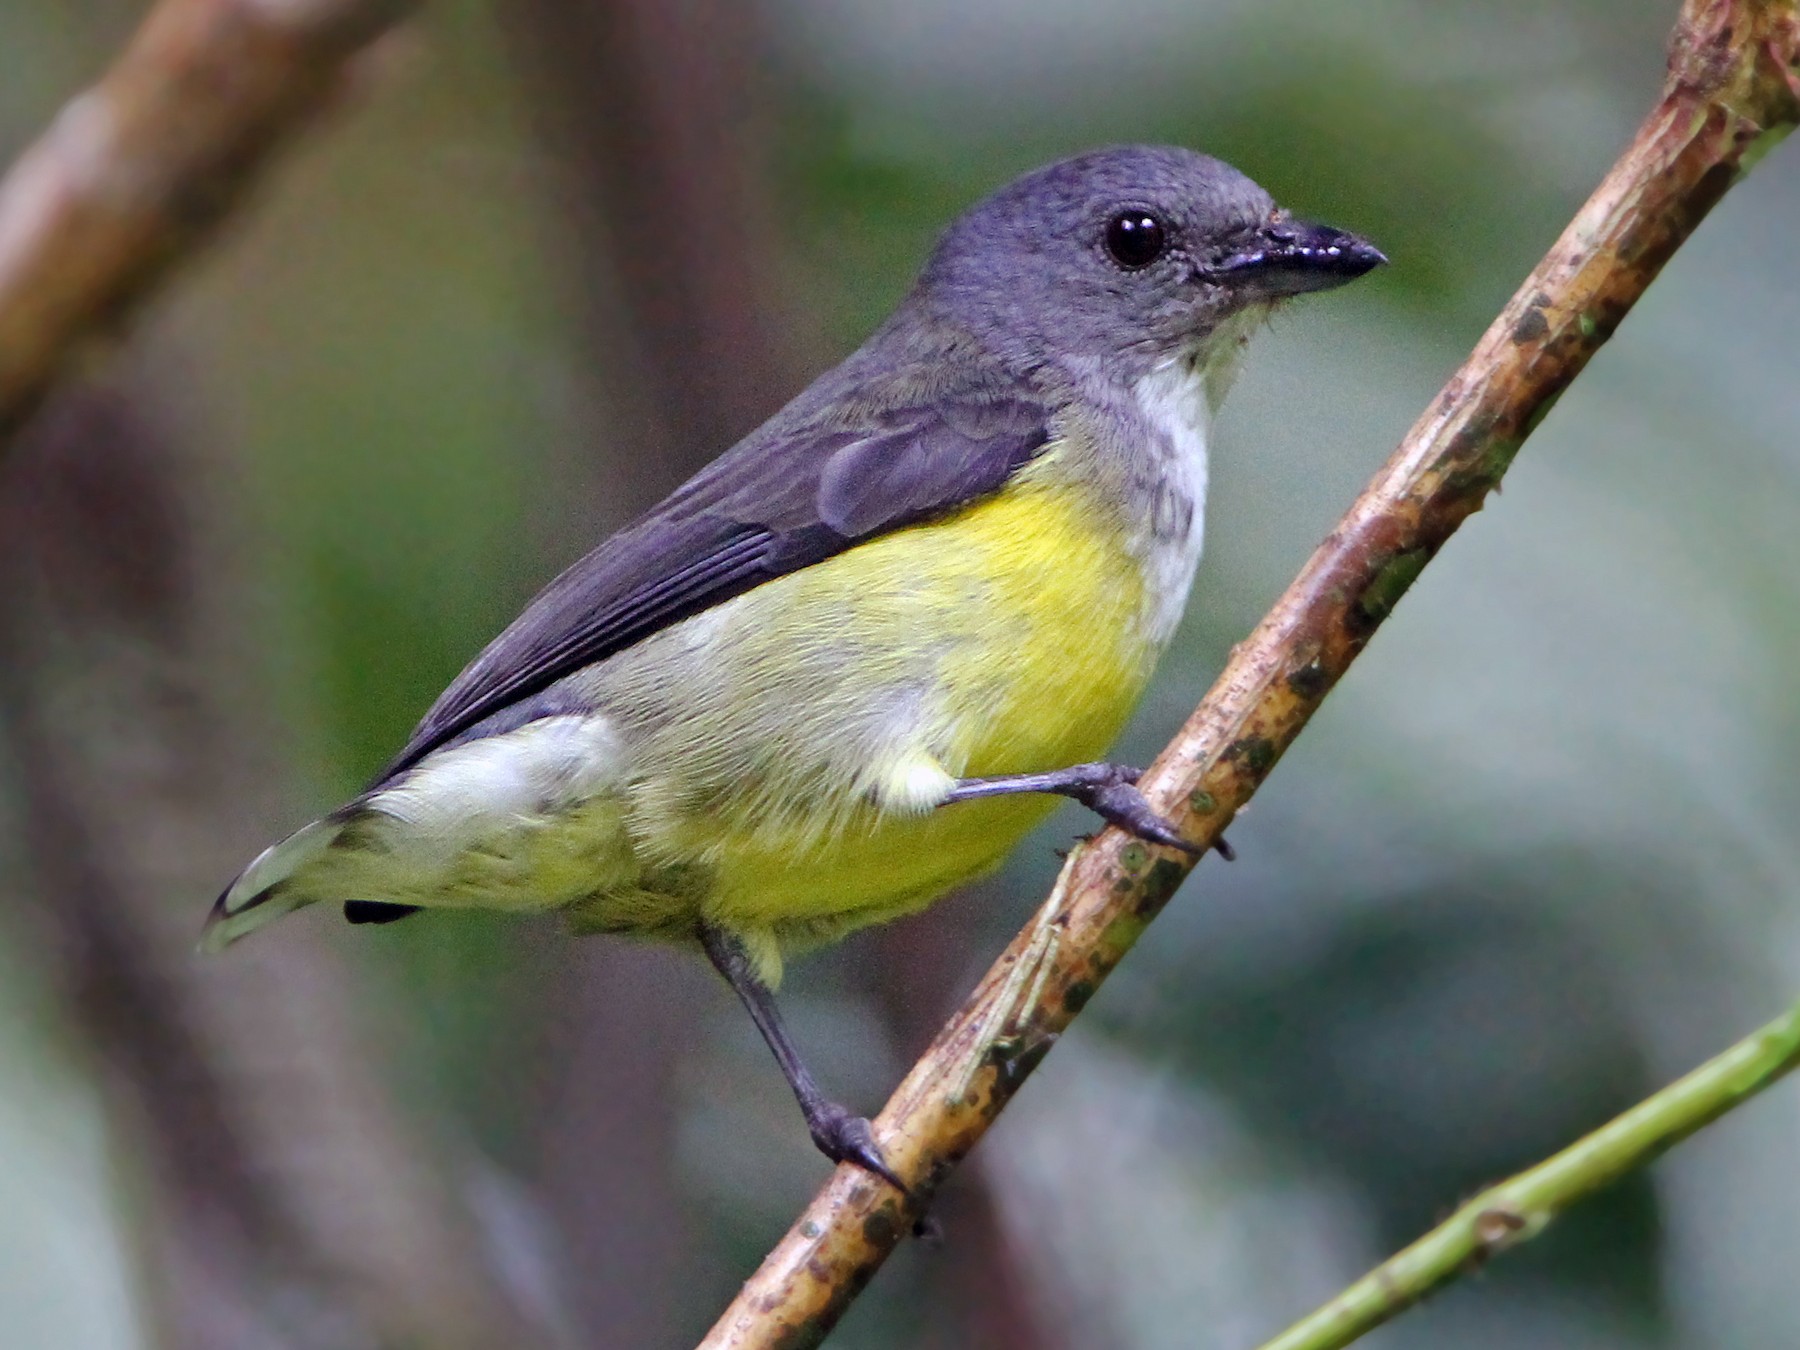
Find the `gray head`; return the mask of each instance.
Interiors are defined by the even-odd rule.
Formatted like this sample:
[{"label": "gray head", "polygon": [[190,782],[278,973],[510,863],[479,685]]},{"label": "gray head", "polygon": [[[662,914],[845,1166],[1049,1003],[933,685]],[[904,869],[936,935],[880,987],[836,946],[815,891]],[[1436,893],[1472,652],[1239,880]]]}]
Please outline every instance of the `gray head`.
[{"label": "gray head", "polygon": [[998,355],[1029,364],[1060,357],[1090,366],[1093,357],[1126,380],[1178,355],[1204,356],[1206,341],[1227,319],[1285,298],[1346,283],[1386,260],[1373,245],[1347,232],[1294,219],[1254,182],[1223,162],[1179,147],[1129,146],[1099,150],[1047,166],[1015,181],[965,213],[947,230],[921,277],[914,302],[974,333]]}]

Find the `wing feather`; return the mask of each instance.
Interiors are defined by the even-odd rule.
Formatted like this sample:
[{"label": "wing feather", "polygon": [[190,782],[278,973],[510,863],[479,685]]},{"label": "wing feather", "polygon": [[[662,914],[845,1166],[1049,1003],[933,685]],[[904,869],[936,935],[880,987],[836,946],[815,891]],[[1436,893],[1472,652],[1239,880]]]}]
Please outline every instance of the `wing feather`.
[{"label": "wing feather", "polygon": [[[880,389],[844,387],[855,375],[854,361],[836,371],[632,525],[610,538],[551,583],[448,687],[377,781],[378,785],[517,701],[540,692],[566,675],[766,581],[820,562],[871,537],[941,515],[994,492],[1049,443],[1051,413],[1043,400],[977,365],[960,388],[933,390],[929,402],[879,397]],[[868,409],[846,426],[846,407]]]}]

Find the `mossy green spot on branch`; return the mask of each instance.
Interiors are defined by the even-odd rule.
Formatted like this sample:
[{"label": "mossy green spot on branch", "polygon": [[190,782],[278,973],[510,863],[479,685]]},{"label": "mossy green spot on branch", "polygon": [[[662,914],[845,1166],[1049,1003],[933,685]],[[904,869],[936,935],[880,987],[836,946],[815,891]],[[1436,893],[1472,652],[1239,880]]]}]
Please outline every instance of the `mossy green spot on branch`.
[{"label": "mossy green spot on branch", "polygon": [[1763,129],[1742,153],[1739,159],[1737,171],[1739,177],[1746,175],[1772,150],[1784,140],[1794,129],[1794,123],[1781,123]]},{"label": "mossy green spot on branch", "polygon": [[1470,456],[1449,474],[1446,485],[1455,496],[1484,495],[1498,484],[1513,461],[1522,445],[1522,437],[1494,435],[1490,427],[1470,427],[1457,438],[1466,445],[1465,455]]},{"label": "mossy green spot on branch", "polygon": [[[1528,417],[1523,427],[1522,436],[1527,437],[1531,435],[1555,406],[1560,399],[1562,391],[1558,390],[1541,401]],[[1587,322],[1587,315],[1582,318]]]},{"label": "mossy green spot on branch", "polygon": [[1516,437],[1496,437],[1472,467],[1473,479],[1487,487],[1497,484],[1515,459],[1522,443],[1521,439]]},{"label": "mossy green spot on branch", "polygon": [[1225,758],[1239,763],[1252,774],[1261,775],[1274,765],[1277,753],[1274,743],[1264,736],[1248,736],[1233,742],[1226,751]]},{"label": "mossy green spot on branch", "polygon": [[1122,952],[1132,947],[1148,926],[1148,918],[1133,912],[1127,912],[1112,920],[1107,926],[1102,936],[1102,945],[1115,952]]},{"label": "mossy green spot on branch", "polygon": [[1188,868],[1173,859],[1160,858],[1151,868],[1142,886],[1142,895],[1136,909],[1145,921],[1165,904],[1186,877]]},{"label": "mossy green spot on branch", "polygon": [[1428,550],[1417,548],[1394,555],[1379,570],[1360,596],[1355,607],[1358,614],[1372,622],[1380,622],[1386,618],[1419,575],[1429,558]]}]

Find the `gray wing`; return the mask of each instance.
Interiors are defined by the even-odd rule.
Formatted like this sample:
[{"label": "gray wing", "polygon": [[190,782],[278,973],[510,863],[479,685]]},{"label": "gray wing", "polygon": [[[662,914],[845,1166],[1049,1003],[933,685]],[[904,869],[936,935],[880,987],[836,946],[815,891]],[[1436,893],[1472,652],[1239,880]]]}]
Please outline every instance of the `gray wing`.
[{"label": "gray wing", "polygon": [[[377,778],[377,786],[498,711],[547,687],[564,676],[773,578],[813,565],[879,534],[938,516],[995,491],[1049,442],[1050,409],[1029,392],[991,380],[960,390],[935,390],[928,401],[876,408],[847,425],[825,382],[708,467],[641,519],[606,541],[549,585],[453,682],[426,715],[401,753]],[[822,414],[806,416],[808,403]]]}]

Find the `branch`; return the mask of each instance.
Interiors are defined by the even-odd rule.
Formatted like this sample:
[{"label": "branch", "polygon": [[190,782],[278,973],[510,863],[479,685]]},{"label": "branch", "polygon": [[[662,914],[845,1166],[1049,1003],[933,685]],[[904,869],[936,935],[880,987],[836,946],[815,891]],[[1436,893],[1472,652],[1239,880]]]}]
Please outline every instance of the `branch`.
[{"label": "branch", "polygon": [[[1686,0],[1673,37],[1664,93],[1628,149],[1368,487],[1251,636],[1237,647],[1215,686],[1143,780],[1146,794],[1199,845],[1217,839],[1434,554],[1498,483],[1524,440],[1737,176],[1800,118],[1800,17],[1795,0]],[[974,1144],[1187,875],[1191,860],[1108,829],[1072,855],[1050,896],[896,1091],[874,1127],[885,1156],[912,1189],[906,1198],[852,1166],[841,1166],[715,1325],[701,1350],[800,1350],[817,1345],[913,1224],[931,1195]]]},{"label": "branch", "polygon": [[0,916],[62,1002],[99,1087],[130,1204],[123,1207],[155,1343],[205,1350],[419,1345],[441,1350],[552,1345],[539,1302],[520,1293],[544,1278],[521,1249],[496,1257],[440,1141],[407,1115],[383,1074],[339,957],[301,932],[283,949],[223,962],[195,961],[193,903],[240,859],[242,843],[274,810],[255,747],[269,743],[268,697],[225,695],[254,689],[249,593],[213,490],[222,475],[204,440],[155,409],[155,371],[124,384],[65,388],[18,439],[0,494],[0,714],[23,810],[18,858],[36,880]]},{"label": "branch", "polygon": [[224,217],[271,154],[322,108],[339,89],[349,60],[411,8],[410,0],[162,0],[101,82],[71,102],[0,183],[0,439],[15,431],[84,342],[118,325],[155,283]]},{"label": "branch", "polygon": [[1800,1064],[1800,1003],[1683,1078],[1546,1161],[1484,1191],[1465,1203],[1453,1216],[1265,1345],[1260,1350],[1340,1350],[1425,1297],[1429,1292],[1518,1243],[1532,1239],[1573,1204],[1655,1158],[1697,1130],[1764,1091]]}]

